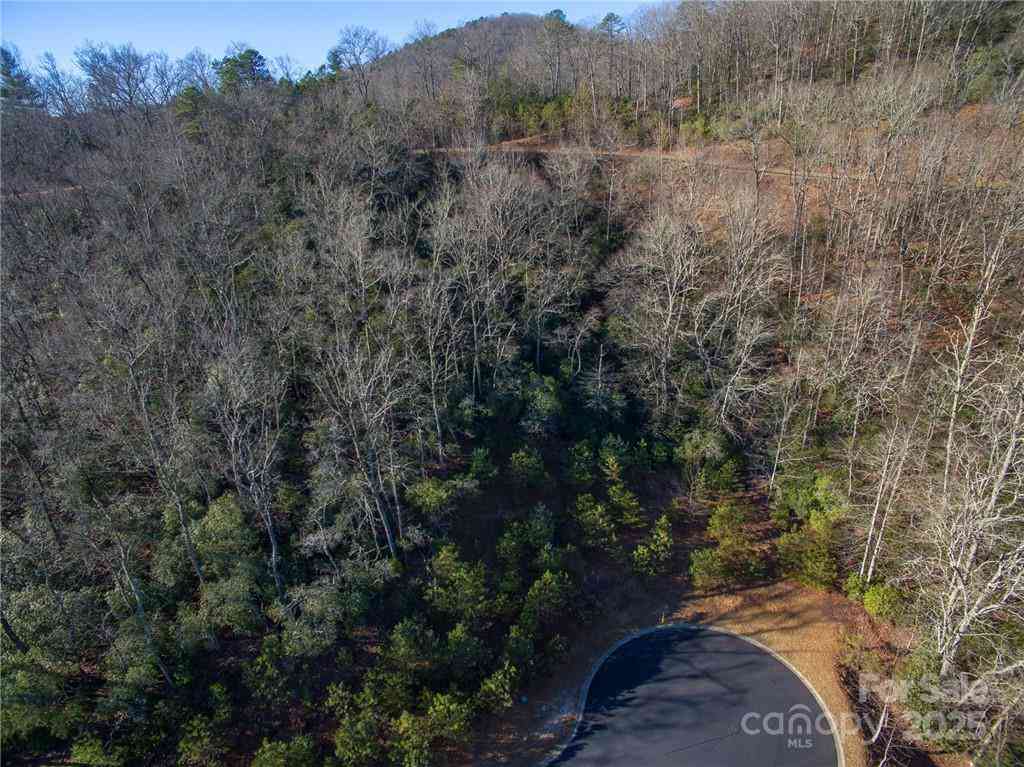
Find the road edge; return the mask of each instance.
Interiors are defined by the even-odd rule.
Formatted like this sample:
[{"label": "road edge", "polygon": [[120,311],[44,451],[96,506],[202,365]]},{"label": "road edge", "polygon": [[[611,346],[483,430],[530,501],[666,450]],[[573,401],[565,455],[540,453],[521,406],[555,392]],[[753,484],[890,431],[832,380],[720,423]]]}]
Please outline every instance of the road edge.
[{"label": "road edge", "polygon": [[757,640],[731,630],[712,625],[680,621],[676,621],[638,630],[621,639],[611,646],[593,665],[582,687],[578,697],[573,728],[568,738],[552,749],[537,767],[548,767],[558,759],[575,739],[582,722],[590,687],[597,673],[612,654],[625,645],[637,639],[659,631],[682,628],[712,631],[740,639],[771,655],[792,672],[811,693],[828,719],[838,759],[838,767],[846,767],[845,756],[841,734],[832,713],[819,693],[802,672],[777,651]]}]

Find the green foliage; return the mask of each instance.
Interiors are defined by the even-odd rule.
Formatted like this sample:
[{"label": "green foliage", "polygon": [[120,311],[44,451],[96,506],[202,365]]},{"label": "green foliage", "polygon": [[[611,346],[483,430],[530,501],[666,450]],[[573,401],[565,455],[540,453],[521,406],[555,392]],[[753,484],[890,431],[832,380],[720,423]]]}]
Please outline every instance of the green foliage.
[{"label": "green foliage", "polygon": [[289,592],[294,609],[288,611],[279,603],[270,611],[273,619],[282,626],[283,654],[288,657],[301,657],[312,658],[329,651],[344,630],[355,626],[368,610],[369,595],[365,589],[355,582],[342,587],[321,582],[307,585],[295,586]]},{"label": "green foliage", "polygon": [[839,575],[836,555],[835,523],[845,512],[844,502],[835,489],[832,479],[827,474],[815,473],[785,480],[780,483],[772,516],[774,522],[786,532],[776,541],[779,558],[784,574],[819,588],[834,588]]},{"label": "green foliage", "polygon": [[868,613],[874,617],[890,621],[894,620],[900,615],[903,601],[903,594],[895,587],[884,584],[873,584],[864,592],[863,599],[864,606]]},{"label": "green foliage", "polygon": [[838,566],[833,550],[834,542],[831,528],[824,530],[817,530],[809,524],[778,537],[777,545],[779,558],[784,574],[816,587],[828,589],[834,586],[838,575]]},{"label": "green foliage", "polygon": [[[406,617],[394,627],[389,637],[389,642],[384,652],[384,658],[389,669],[395,670],[410,680],[417,677],[422,678],[430,674],[438,657],[438,642],[433,630],[423,621],[416,617]],[[390,686],[392,681],[379,676],[378,681],[384,682],[386,686]]]},{"label": "green foliage", "polygon": [[489,450],[485,447],[480,447],[473,450],[471,456],[469,468],[468,472],[470,476],[482,485],[488,483],[497,476],[498,472],[497,468],[491,460]]},{"label": "green foliage", "polygon": [[960,750],[966,748],[965,731],[952,703],[946,699],[950,678],[943,679],[940,674],[942,664],[940,656],[930,642],[920,642],[901,664],[897,666],[896,681],[902,694],[901,700],[909,720],[916,724],[927,741],[941,747]]},{"label": "green foliage", "polygon": [[1002,57],[998,49],[991,47],[984,47],[975,51],[968,57],[964,67],[964,85],[963,96],[968,103],[977,103],[991,99],[1001,79],[1005,78],[1006,69],[1003,65]]},{"label": "green foliage", "polygon": [[706,590],[727,585],[729,578],[725,559],[718,548],[706,548],[694,551],[691,556],[690,573],[694,586],[699,590]]},{"label": "green foliage", "polygon": [[577,498],[574,510],[574,517],[582,530],[584,545],[596,549],[600,549],[613,554],[617,549],[617,538],[616,527],[612,516],[603,504],[597,502],[593,495],[583,494]]},{"label": "green foliage", "polygon": [[708,527],[708,535],[721,545],[726,544],[737,543],[743,540],[745,536],[745,527],[750,521],[750,515],[747,509],[731,503],[724,503],[716,506],[709,520]]},{"label": "green foliage", "polygon": [[562,408],[559,396],[557,380],[552,377],[531,374],[523,395],[525,403],[525,411],[520,420],[520,425],[524,432],[532,438],[541,437],[551,434],[557,430]]},{"label": "green foliage", "polygon": [[487,677],[481,684],[478,694],[479,705],[486,710],[496,713],[509,708],[513,705],[515,692],[518,682],[519,674],[515,666],[506,659],[502,666]]},{"label": "green foliage", "polygon": [[184,88],[176,97],[173,104],[173,110],[176,117],[181,121],[183,134],[191,140],[196,141],[202,136],[202,126],[200,118],[206,99],[205,94],[197,87],[190,85]]},{"label": "green foliage", "polygon": [[867,585],[865,579],[857,573],[850,573],[844,583],[843,590],[847,597],[852,600],[858,602],[862,602]]},{"label": "green foliage", "polygon": [[465,739],[472,714],[472,708],[470,704],[449,694],[438,693],[431,695],[425,715],[416,715],[408,711],[402,712],[394,723],[395,736],[392,745],[395,762],[405,767],[427,767],[433,763],[433,755],[436,751],[438,742],[456,743]]},{"label": "green foliage", "polygon": [[658,519],[649,537],[637,546],[633,553],[633,564],[636,571],[640,574],[647,577],[653,577],[664,573],[671,559],[674,542],[672,535],[671,523],[667,515],[662,515]]},{"label": "green foliage", "polygon": [[543,460],[539,452],[531,448],[524,448],[513,453],[510,458],[509,465],[509,473],[513,482],[522,487],[536,487],[542,485],[546,478]]},{"label": "green foliage", "polygon": [[690,573],[696,587],[700,589],[721,588],[732,584],[749,582],[764,576],[764,564],[757,548],[749,536],[746,526],[750,520],[748,510],[726,502],[716,507],[709,521],[708,535],[719,544],[714,548],[708,548],[695,551],[691,558]]},{"label": "green foliage", "polygon": [[569,450],[566,472],[568,481],[578,487],[586,487],[594,481],[594,464],[595,458],[593,449],[589,441],[581,441],[572,446]]},{"label": "green foliage", "polygon": [[622,438],[614,434],[609,434],[603,440],[601,444],[598,457],[601,470],[606,481],[613,484],[621,482],[623,473],[630,467],[630,448]]},{"label": "green foliage", "polygon": [[5,44],[0,47],[0,96],[9,104],[21,107],[41,106],[41,94],[33,82],[31,73],[24,68],[20,54],[16,48]]},{"label": "green foliage", "polygon": [[267,64],[263,56],[257,51],[253,49],[245,49],[232,56],[226,57],[215,64],[222,90],[227,91],[233,91],[242,88],[252,88],[259,84],[270,82],[272,78]]},{"label": "green foliage", "polygon": [[1008,765],[1017,765],[1024,764],[1024,740],[1002,744],[990,744],[982,754],[975,753],[973,764],[977,767],[1004,767]]},{"label": "green foliage", "polygon": [[531,586],[527,594],[522,610],[520,621],[524,627],[531,635],[535,635],[552,625],[567,612],[575,595],[575,588],[567,574],[563,572],[556,573],[546,570]]},{"label": "green foliage", "polygon": [[442,547],[431,562],[431,571],[433,579],[426,591],[427,600],[435,609],[449,617],[466,622],[471,625],[477,625],[485,618],[487,611],[488,593],[483,563],[470,564],[463,561],[459,556],[457,547],[450,543]]},{"label": "green foliage", "polygon": [[632,468],[635,472],[649,472],[653,468],[652,453],[645,438],[641,438],[631,447],[629,461]]},{"label": "green foliage", "polygon": [[238,557],[250,555],[258,549],[258,542],[256,536],[246,521],[235,494],[227,493],[211,502],[205,514],[199,522],[195,524],[192,535],[194,544],[202,559],[204,570],[213,576],[223,577],[231,572]]},{"label": "green foliage", "polygon": [[782,480],[778,485],[772,516],[777,525],[784,530],[810,519],[812,514],[818,513],[835,520],[844,512],[844,502],[836,489],[832,477],[826,473],[816,472]]},{"label": "green foliage", "polygon": [[41,663],[32,655],[14,654],[5,642],[2,657],[3,672],[0,676],[0,696],[4,704],[0,708],[0,740],[6,752],[9,744],[27,739],[34,731],[42,730],[59,739],[68,739],[87,721],[88,713],[84,700],[80,700],[60,671],[60,667]]},{"label": "green foliage", "polygon": [[674,460],[681,469],[683,478],[687,485],[690,495],[698,497],[708,491],[727,492],[735,489],[738,468],[734,463],[730,467],[729,440],[719,429],[699,427],[685,433],[674,450]]},{"label": "green foliage", "polygon": [[708,139],[712,138],[712,131],[703,114],[696,114],[691,118],[680,123],[679,131],[680,135],[680,140],[684,145],[689,146],[702,147]]},{"label": "green foliage", "polygon": [[452,743],[458,743],[466,738],[473,715],[473,707],[471,702],[467,700],[450,693],[435,693],[430,698],[427,708],[426,716],[436,737]]},{"label": "green foliage", "polygon": [[262,640],[260,654],[243,668],[243,679],[253,696],[262,704],[271,704],[287,693],[288,680],[283,670],[284,646],[282,637],[275,635],[268,635]]},{"label": "green foliage", "polygon": [[644,522],[642,515],[642,508],[636,495],[621,483],[615,483],[608,488],[609,504],[623,525],[633,527],[643,526]]},{"label": "green foliage", "polygon": [[533,638],[534,632],[533,627],[525,627],[519,624],[515,624],[510,627],[505,643],[505,654],[509,663],[518,668],[527,669],[534,663],[535,645]]},{"label": "green foliage", "polygon": [[363,694],[357,697],[349,690],[340,684],[330,688],[327,701],[328,706],[340,724],[334,735],[335,755],[343,767],[369,767],[380,762],[384,754],[383,745],[381,739],[384,723],[380,710],[372,705],[373,701]]},{"label": "green foliage", "polygon": [[490,652],[487,646],[481,638],[473,634],[469,628],[463,623],[458,623],[448,634],[446,641],[445,654],[450,676],[464,686],[469,686],[478,682],[482,672],[490,658]]},{"label": "green foliage", "polygon": [[404,710],[394,724],[395,737],[391,745],[393,753],[393,763],[406,767],[429,767],[432,762],[432,750],[431,745],[434,734],[427,718]]},{"label": "green foliage", "polygon": [[272,741],[264,739],[254,758],[251,767],[316,767],[317,763],[316,747],[313,739],[307,735],[296,737],[288,741]]},{"label": "green foliage", "polygon": [[227,750],[222,738],[222,734],[209,718],[202,715],[198,715],[191,718],[187,724],[183,735],[178,744],[179,764],[189,767],[214,767],[220,764]]},{"label": "green foliage", "polygon": [[438,478],[427,478],[412,484],[406,489],[406,500],[416,509],[432,518],[439,518],[450,509],[450,504],[453,496],[452,485]]},{"label": "green foliage", "polygon": [[125,761],[117,756],[109,754],[98,737],[94,735],[84,735],[73,743],[71,751],[71,760],[74,765],[87,765],[91,767],[120,767]]},{"label": "green foliage", "polygon": [[508,524],[496,546],[496,553],[505,570],[518,574],[528,569],[528,563],[535,561],[538,553],[547,546],[554,543],[555,529],[555,520],[550,510],[541,502],[535,506],[526,520],[516,520]]},{"label": "green foliage", "polygon": [[651,449],[651,457],[654,464],[660,465],[668,463],[672,459],[673,453],[673,449],[671,445],[665,442],[658,441],[654,443]]},{"label": "green foliage", "polygon": [[739,489],[739,466],[737,460],[730,457],[717,466],[704,466],[701,470],[699,483],[703,488],[712,492],[721,494],[733,492]]}]

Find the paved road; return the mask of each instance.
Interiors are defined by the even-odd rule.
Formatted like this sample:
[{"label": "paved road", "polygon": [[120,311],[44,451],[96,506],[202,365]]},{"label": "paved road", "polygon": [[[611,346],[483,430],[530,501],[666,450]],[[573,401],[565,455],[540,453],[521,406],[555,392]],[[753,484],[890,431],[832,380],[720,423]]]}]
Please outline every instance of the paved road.
[{"label": "paved road", "polygon": [[[837,748],[815,696],[786,665],[769,653],[736,636],[696,627],[669,627],[635,638],[613,652],[596,674],[590,686],[583,717],[575,737],[553,764],[577,767],[619,766],[633,767],[838,767]],[[812,723],[820,718],[824,733],[812,726],[807,735],[805,713]]]}]

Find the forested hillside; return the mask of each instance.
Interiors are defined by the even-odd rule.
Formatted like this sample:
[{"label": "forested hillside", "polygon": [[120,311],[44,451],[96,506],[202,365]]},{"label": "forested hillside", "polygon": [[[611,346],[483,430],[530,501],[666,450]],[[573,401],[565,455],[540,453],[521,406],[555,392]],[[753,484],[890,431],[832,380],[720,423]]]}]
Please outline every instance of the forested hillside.
[{"label": "forested hillside", "polygon": [[[521,704],[604,619],[608,591],[715,594],[783,578],[838,594],[893,641],[870,649],[852,632],[844,669],[889,672],[910,691],[886,722],[894,734],[931,715],[948,724],[969,706],[977,727],[944,727],[868,745],[869,764],[906,764],[933,746],[989,766],[1021,764],[1024,736],[1024,13],[1014,3],[728,3],[667,5],[583,29],[561,15],[495,17],[438,35],[427,27],[400,50],[368,30],[346,28],[320,71],[297,77],[241,45],[215,61],[198,50],[179,62],[125,45],[84,45],[71,72],[3,50],[2,750],[10,764],[355,765],[473,763],[475,739]],[[930,698],[930,679],[964,685],[958,697]],[[528,152],[483,145],[533,136]]]}]

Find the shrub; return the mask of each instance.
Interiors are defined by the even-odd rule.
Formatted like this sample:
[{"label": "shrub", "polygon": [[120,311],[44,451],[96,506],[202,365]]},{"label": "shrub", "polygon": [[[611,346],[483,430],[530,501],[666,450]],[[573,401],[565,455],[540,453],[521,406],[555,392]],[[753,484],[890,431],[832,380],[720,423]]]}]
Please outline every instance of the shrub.
[{"label": "shrub", "polygon": [[433,736],[452,742],[457,742],[463,740],[468,732],[473,713],[472,703],[451,693],[434,693],[430,698],[427,708],[426,717],[430,723]]},{"label": "shrub", "polygon": [[897,681],[904,694],[903,701],[907,719],[926,741],[942,747],[961,750],[966,746],[963,739],[970,733],[962,727],[964,712],[956,710],[956,704],[950,698],[949,683],[957,677],[943,679],[940,675],[942,663],[938,652],[927,642],[917,646],[897,670]]},{"label": "shrub", "polygon": [[621,483],[617,483],[610,486],[608,492],[610,504],[617,513],[618,517],[624,525],[634,527],[643,525],[642,508],[636,495]]},{"label": "shrub", "polygon": [[437,640],[433,631],[420,619],[408,617],[401,621],[392,629],[384,656],[389,667],[410,676],[418,674],[422,675],[431,669],[437,656]]},{"label": "shrub", "polygon": [[545,571],[531,586],[526,596],[519,623],[532,635],[536,635],[538,631],[550,625],[566,611],[574,594],[574,590],[568,575],[562,572]]},{"label": "shrub", "polygon": [[715,467],[709,466],[703,469],[705,480],[704,485],[706,489],[718,493],[727,493],[735,491],[739,486],[739,467],[737,461],[732,457]]},{"label": "shrub", "polygon": [[844,514],[845,506],[827,474],[816,472],[810,475],[789,479],[780,483],[772,518],[779,527],[790,530],[778,538],[777,549],[784,574],[798,579],[805,583],[822,588],[833,588],[838,577],[838,565],[836,560],[834,522]]},{"label": "shrub", "polygon": [[529,563],[538,561],[538,554],[547,547],[551,552],[555,533],[555,518],[545,504],[539,503],[532,510],[527,520],[510,521],[496,544],[496,554],[505,571],[503,577],[518,578],[521,572],[527,569]]},{"label": "shrub", "polygon": [[262,642],[259,655],[243,667],[243,679],[253,696],[258,702],[269,705],[286,694],[287,680],[280,667],[284,655],[283,639],[278,635],[267,635]]},{"label": "shrub", "polygon": [[545,504],[539,502],[531,511],[526,527],[526,539],[529,546],[535,550],[539,550],[553,541],[555,533],[555,517]]},{"label": "shrub", "polygon": [[551,377],[531,374],[529,382],[525,388],[524,397],[526,404],[526,408],[520,423],[523,430],[526,434],[536,437],[552,433],[557,429],[559,419],[562,411],[562,407],[558,394],[557,381]]},{"label": "shrub", "polygon": [[410,485],[406,491],[406,499],[412,507],[432,518],[436,519],[449,510],[453,494],[451,486],[446,482],[437,478],[427,478]]},{"label": "shrub", "polygon": [[426,589],[426,600],[438,611],[450,617],[465,621],[471,625],[475,625],[481,622],[487,614],[488,594],[483,563],[470,564],[462,560],[455,545],[449,544],[442,547],[432,560],[430,569],[433,579]]},{"label": "shrub", "polygon": [[547,543],[538,551],[531,564],[531,566],[534,571],[542,572],[546,570],[558,571],[567,569],[569,555],[573,553],[575,549],[571,546],[563,547],[556,546],[551,543]]},{"label": "shrub", "polygon": [[525,627],[519,624],[515,624],[510,627],[505,646],[505,652],[509,660],[515,667],[526,669],[533,663],[535,649],[533,639],[534,631],[533,627]]},{"label": "shrub", "polygon": [[613,554],[617,547],[617,537],[614,521],[604,505],[597,502],[591,494],[585,494],[578,497],[574,509],[574,516],[582,530],[584,544],[590,548],[601,549]]},{"label": "shrub", "polygon": [[706,548],[695,551],[691,556],[690,572],[695,588],[705,590],[718,587],[725,584],[727,579],[721,554],[717,548]]},{"label": "shrub", "polygon": [[510,458],[509,470],[512,481],[516,484],[523,487],[535,487],[541,485],[545,479],[544,464],[539,452],[531,448],[524,448],[513,453]]},{"label": "shrub", "polygon": [[516,667],[506,660],[501,667],[495,671],[482,682],[478,695],[478,702],[483,709],[496,713],[512,706],[519,675]]},{"label": "shrub", "polygon": [[777,550],[784,574],[807,584],[821,588],[833,588],[838,577],[838,565],[833,551],[834,545],[834,535],[831,525],[817,525],[808,523],[798,529],[781,535],[777,542]]},{"label": "shrub", "polygon": [[630,463],[634,470],[640,472],[649,472],[652,468],[652,452],[645,438],[641,438],[637,443],[633,445],[630,454]]},{"label": "shrub", "polygon": [[480,638],[474,635],[464,623],[458,623],[448,634],[446,641],[446,662],[449,667],[451,676],[463,684],[472,684],[480,677],[480,670],[487,662],[489,655],[488,648]]},{"label": "shrub", "polygon": [[690,572],[696,587],[702,589],[722,587],[734,582],[748,582],[764,575],[764,567],[758,551],[743,530],[749,519],[749,512],[730,503],[717,506],[709,520],[708,535],[718,543],[717,547],[695,552],[691,560]]},{"label": "shrub", "polygon": [[107,753],[100,739],[93,735],[86,735],[75,741],[71,750],[71,760],[74,765],[87,765],[91,767],[118,767],[124,763],[122,759]]},{"label": "shrub", "polygon": [[749,521],[749,512],[744,508],[739,507],[731,503],[725,503],[717,506],[712,513],[708,526],[708,533],[710,537],[720,544],[726,543],[740,538],[744,535],[743,528]]},{"label": "shrub", "polygon": [[363,705],[347,688],[337,684],[329,689],[328,704],[340,724],[334,735],[335,754],[343,767],[369,767],[380,762],[383,755],[381,740],[382,720],[375,707]]},{"label": "shrub", "polygon": [[599,452],[599,461],[602,473],[609,483],[619,483],[623,472],[629,468],[630,451],[628,446],[622,438],[614,434],[609,434],[603,439]]},{"label": "shrub", "polygon": [[680,136],[680,140],[684,145],[701,147],[711,137],[711,133],[709,129],[705,118],[703,114],[697,114],[689,120],[682,122],[679,129]]},{"label": "shrub", "polygon": [[997,49],[990,47],[984,47],[977,50],[968,57],[964,67],[966,84],[964,88],[964,99],[971,103],[976,103],[990,99],[996,88],[1001,68],[1000,54]]},{"label": "shrub", "polygon": [[272,741],[264,739],[254,758],[251,767],[316,767],[316,749],[313,739],[309,736],[300,736],[288,741]]},{"label": "shrub", "polygon": [[902,593],[895,587],[884,584],[875,584],[868,587],[863,596],[864,607],[873,617],[891,621],[897,618],[902,606]]},{"label": "shrub", "polygon": [[831,519],[836,519],[842,515],[844,506],[841,496],[835,489],[832,478],[827,474],[819,472],[783,480],[778,486],[775,499],[772,518],[780,528],[785,529],[792,526],[792,522],[802,523],[810,519],[812,513],[818,512]]},{"label": "shrub", "polygon": [[416,715],[408,711],[403,711],[394,724],[395,736],[390,744],[394,755],[392,763],[407,767],[430,767],[432,760],[431,756],[432,752],[431,743],[433,736],[429,722],[426,717]]},{"label": "shrub", "polygon": [[465,738],[472,715],[471,704],[447,693],[436,693],[430,696],[425,715],[419,716],[404,710],[394,723],[395,736],[391,744],[397,762],[404,767],[428,767],[433,761],[437,741],[458,742]]},{"label": "shrub", "polygon": [[468,473],[470,477],[476,480],[481,484],[485,484],[493,479],[497,476],[498,470],[490,458],[489,450],[485,447],[480,447],[473,450],[471,455]]},{"label": "shrub", "polygon": [[580,487],[584,487],[591,484],[594,479],[593,469],[594,461],[594,452],[589,442],[581,441],[572,446],[569,451],[567,466],[567,478],[570,483]]},{"label": "shrub", "polygon": [[843,590],[847,597],[852,600],[859,602],[863,600],[865,590],[867,585],[865,579],[857,573],[850,573],[844,583]]},{"label": "shrub", "polygon": [[647,540],[637,546],[633,553],[633,564],[637,572],[644,576],[651,577],[661,574],[665,571],[672,555],[673,542],[671,524],[667,515],[662,515],[657,521],[653,530]]},{"label": "shrub", "polygon": [[570,647],[568,639],[560,634],[556,634],[546,644],[544,650],[545,658],[549,661],[557,661],[565,657],[568,653]]},{"label": "shrub", "polygon": [[219,765],[227,749],[215,727],[208,717],[200,714],[191,718],[185,727],[184,734],[178,744],[179,764],[191,767],[202,767]]},{"label": "shrub", "polygon": [[709,485],[708,471],[716,468],[726,460],[728,452],[728,440],[722,432],[716,429],[698,428],[686,433],[674,450],[674,460],[680,467],[690,495],[700,495]]}]

